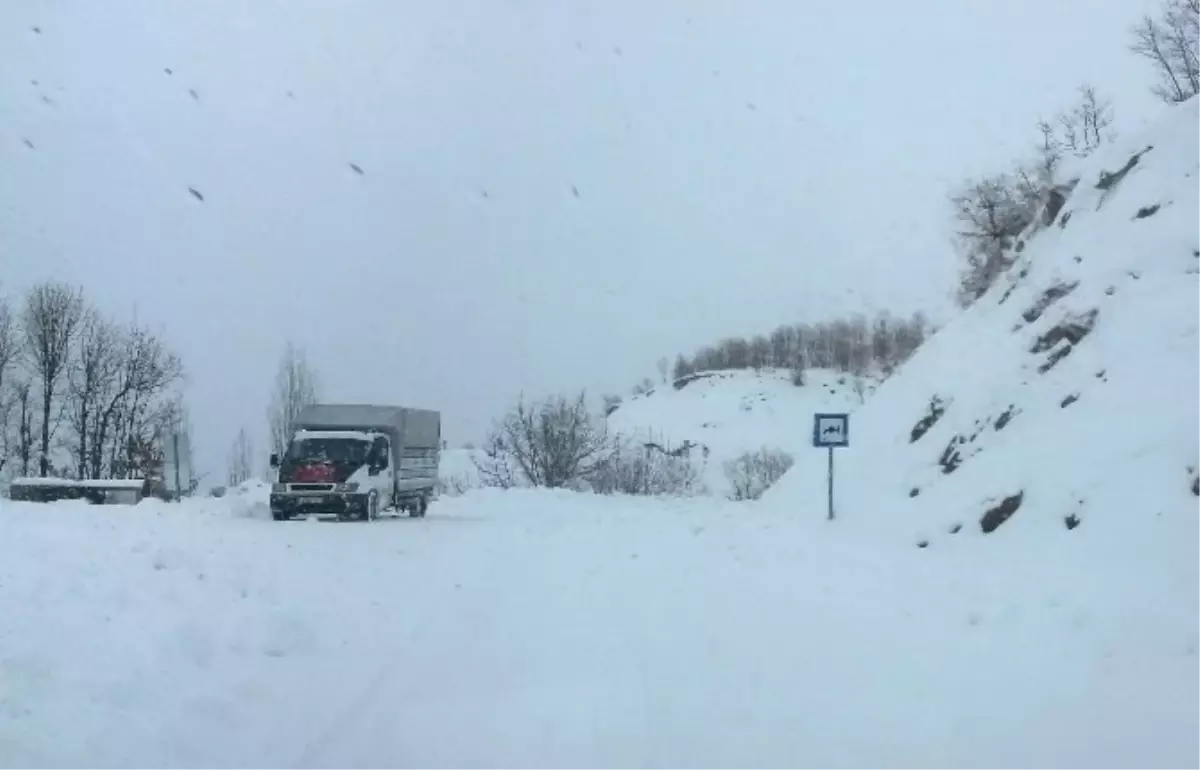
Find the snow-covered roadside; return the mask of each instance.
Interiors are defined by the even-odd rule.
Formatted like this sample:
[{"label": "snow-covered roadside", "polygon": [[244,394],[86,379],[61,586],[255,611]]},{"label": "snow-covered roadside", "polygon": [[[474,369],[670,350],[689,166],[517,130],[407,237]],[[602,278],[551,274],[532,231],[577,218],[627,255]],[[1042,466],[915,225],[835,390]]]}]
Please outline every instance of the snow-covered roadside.
[{"label": "snow-covered roadside", "polygon": [[437,502],[427,520],[386,519],[370,525],[311,522],[276,523],[239,515],[221,499],[131,508],[0,503],[0,764],[7,765],[766,765],[1192,765],[1197,763],[1197,588],[1141,570],[1098,570],[1082,530],[1055,538],[975,539],[953,549],[922,549],[821,522],[819,509],[788,510],[707,500],[665,501],[531,491],[479,491]]},{"label": "snow-covered roadside", "polygon": [[804,386],[794,385],[790,371],[766,369],[704,372],[678,381],[678,385],[664,384],[645,394],[631,397],[606,417],[609,432],[637,443],[652,442],[671,450],[695,444],[688,456],[697,470],[705,492],[726,498],[733,490],[725,465],[744,454],[766,449],[786,451],[798,460],[810,450],[812,415],[817,412],[854,412],[877,389],[874,380],[816,368],[806,372]]}]

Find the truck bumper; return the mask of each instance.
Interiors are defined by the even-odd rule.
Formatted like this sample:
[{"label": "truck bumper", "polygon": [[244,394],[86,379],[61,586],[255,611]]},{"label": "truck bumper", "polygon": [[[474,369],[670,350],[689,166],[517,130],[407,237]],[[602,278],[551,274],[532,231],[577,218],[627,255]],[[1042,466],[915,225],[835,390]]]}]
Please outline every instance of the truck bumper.
[{"label": "truck bumper", "polygon": [[271,493],[270,498],[271,513],[277,518],[311,514],[335,514],[340,516],[357,515],[366,515],[368,508],[368,495],[357,493],[293,493],[283,494]]}]

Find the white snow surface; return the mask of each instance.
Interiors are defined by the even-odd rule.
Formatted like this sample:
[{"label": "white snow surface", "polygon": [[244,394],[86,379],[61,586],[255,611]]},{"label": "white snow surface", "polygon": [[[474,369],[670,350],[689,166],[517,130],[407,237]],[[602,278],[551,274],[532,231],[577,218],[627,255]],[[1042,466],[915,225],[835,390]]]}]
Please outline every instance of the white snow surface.
[{"label": "white snow surface", "polygon": [[[1113,560],[1151,570],[1173,570],[1195,588],[1197,564],[1197,499],[1190,490],[1200,455],[1198,395],[1200,386],[1198,274],[1200,261],[1196,98],[1175,108],[1146,134],[1108,146],[1078,166],[1079,182],[1051,226],[1033,226],[1017,264],[986,296],[931,338],[853,417],[850,449],[838,450],[838,510],[851,526],[886,529],[908,540],[929,539],[931,549],[958,546],[964,538],[981,537],[980,517],[996,500],[1024,492],[1021,508],[989,538],[1018,537],[1018,531],[1058,532],[1069,514],[1080,519],[1079,530],[1096,530],[1114,543]],[[1045,374],[1039,371],[1050,353],[1030,353],[1037,339],[1057,325],[1095,311],[1094,329]],[[798,508],[824,493],[825,470],[799,463],[765,496],[775,504]],[[948,405],[943,417],[919,440],[910,442],[912,430],[936,394]],[[1073,291],[1049,305],[1036,321],[1023,318],[1050,287],[1075,284]],[[950,474],[938,462],[952,439],[976,437],[957,448],[963,462]],[[1096,187],[1103,174],[1119,171],[1135,153],[1144,153],[1124,178],[1105,191]],[[1157,205],[1158,212],[1139,218],[1139,211]]]},{"label": "white snow surface", "polygon": [[817,462],[811,448],[812,415],[817,412],[853,412],[876,388],[873,378],[862,378],[863,396],[856,394],[854,376],[818,369],[807,371],[804,386],[795,386],[788,371],[766,369],[705,372],[681,382],[682,387],[664,383],[649,393],[629,398],[607,417],[609,431],[639,442],[652,441],[664,447],[678,448],[688,441],[709,449],[707,459],[699,449],[689,455],[701,470],[701,478],[708,493],[726,497],[731,486],[724,469],[725,463],[745,453],[767,448],[785,450],[798,461]]},{"label": "white snow surface", "polygon": [[[245,518],[229,508],[228,498],[138,505],[121,511],[77,504],[2,503],[0,528],[0,765],[109,766],[1165,766],[1197,763],[1197,618],[1178,601],[1196,587],[1164,583],[1097,547],[1100,527],[1021,532],[1004,541],[962,540],[961,547],[918,550],[848,528],[817,526],[802,512],[716,500],[614,499],[565,491],[478,491],[436,502],[427,519],[387,519],[364,525]],[[1097,556],[1113,558],[1112,569],[1097,569]]]}]

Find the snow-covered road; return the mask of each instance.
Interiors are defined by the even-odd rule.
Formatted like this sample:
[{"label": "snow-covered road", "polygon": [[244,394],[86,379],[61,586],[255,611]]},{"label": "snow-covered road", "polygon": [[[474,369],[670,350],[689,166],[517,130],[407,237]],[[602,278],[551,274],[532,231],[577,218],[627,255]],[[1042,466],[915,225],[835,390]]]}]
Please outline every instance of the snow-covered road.
[{"label": "snow-covered road", "polygon": [[925,549],[822,523],[818,514],[718,502],[626,500],[552,492],[478,492],[438,502],[427,520],[389,519],[369,525],[262,520],[258,507],[224,499],[129,508],[0,503],[0,765],[501,766],[1197,765],[1197,590],[1194,569],[1114,561],[1101,570],[1083,532],[1007,543],[976,537]]}]

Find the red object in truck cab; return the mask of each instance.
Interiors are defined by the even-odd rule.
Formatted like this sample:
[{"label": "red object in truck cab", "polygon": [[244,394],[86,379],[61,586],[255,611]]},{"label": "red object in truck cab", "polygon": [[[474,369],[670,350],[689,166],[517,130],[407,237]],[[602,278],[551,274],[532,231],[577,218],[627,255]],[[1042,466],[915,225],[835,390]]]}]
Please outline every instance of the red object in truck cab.
[{"label": "red object in truck cab", "polygon": [[331,463],[318,463],[314,464],[302,465],[296,468],[293,473],[293,481],[302,483],[321,482],[335,482],[335,469]]}]

